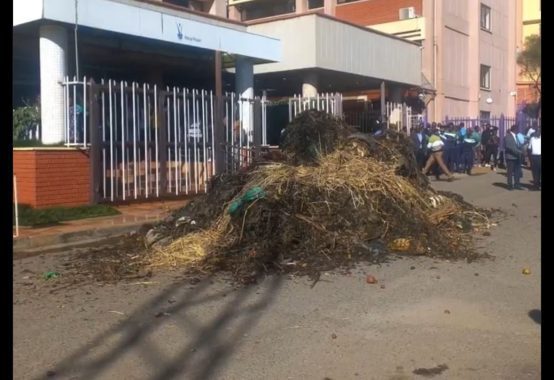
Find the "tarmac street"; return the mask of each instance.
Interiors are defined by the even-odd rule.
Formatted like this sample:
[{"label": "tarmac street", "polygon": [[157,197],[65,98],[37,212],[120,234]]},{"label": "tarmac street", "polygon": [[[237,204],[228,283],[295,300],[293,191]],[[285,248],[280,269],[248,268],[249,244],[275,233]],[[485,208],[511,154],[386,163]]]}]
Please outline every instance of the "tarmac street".
[{"label": "tarmac street", "polygon": [[[73,284],[60,282],[68,262],[82,252],[78,249],[14,258],[14,362],[13,367],[14,379],[224,379],[228,380],[289,379],[313,380],[372,379],[541,379],[541,191],[507,190],[503,186],[507,178],[500,171],[464,177],[452,182],[433,182],[434,188],[456,192],[475,205],[503,209],[507,216],[485,236],[477,236],[474,243],[493,257],[469,263],[421,257],[402,257],[378,266],[361,265],[349,274],[328,271],[313,288],[309,279],[286,276],[270,276],[258,284],[242,288],[233,287],[222,275],[198,282],[177,271],[157,271],[150,278],[111,284],[91,282]],[[43,272],[58,271],[61,278],[43,279]],[[369,285],[365,279],[371,273],[378,281]],[[529,183],[530,173],[525,169],[522,183]]]}]

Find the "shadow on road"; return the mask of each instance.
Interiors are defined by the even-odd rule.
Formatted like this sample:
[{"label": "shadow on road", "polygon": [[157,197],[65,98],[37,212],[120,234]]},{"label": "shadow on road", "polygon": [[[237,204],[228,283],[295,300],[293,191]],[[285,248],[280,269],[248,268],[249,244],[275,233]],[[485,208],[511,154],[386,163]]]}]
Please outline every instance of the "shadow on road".
[{"label": "shadow on road", "polygon": [[541,310],[535,309],[530,311],[529,311],[528,315],[533,321],[540,325],[541,323]]},{"label": "shadow on road", "polygon": [[[273,276],[268,278],[261,284],[232,291],[228,289],[209,294],[213,280],[209,278],[184,291],[189,284],[185,281],[175,284],[141,307],[119,324],[99,335],[74,353],[64,359],[50,371],[48,376],[85,379],[102,378],[104,373],[110,366],[123,359],[132,351],[148,364],[148,368],[156,371],[148,378],[153,379],[172,379],[187,374],[187,379],[207,379],[212,377],[217,370],[221,368],[237,348],[246,333],[253,328],[276,297],[283,282],[283,276]],[[181,345],[172,349],[171,356],[163,354],[164,349],[154,342],[152,334],[166,323],[166,327],[177,325],[186,337]],[[195,318],[198,314],[194,307],[216,301],[219,306],[218,310],[206,315],[200,320]]]}]

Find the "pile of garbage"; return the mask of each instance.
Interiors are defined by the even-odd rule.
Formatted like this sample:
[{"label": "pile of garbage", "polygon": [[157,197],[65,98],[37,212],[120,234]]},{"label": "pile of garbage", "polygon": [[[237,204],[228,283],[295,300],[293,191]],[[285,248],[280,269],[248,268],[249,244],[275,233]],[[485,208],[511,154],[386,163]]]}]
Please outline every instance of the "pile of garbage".
[{"label": "pile of garbage", "polygon": [[323,271],[352,266],[360,262],[383,262],[393,254],[421,255],[470,260],[477,257],[471,241],[471,233],[480,228],[489,228],[490,213],[473,207],[458,196],[433,190],[418,169],[408,138],[390,130],[378,138],[360,133],[340,120],[320,111],[306,111],[286,127],[282,148],[283,158],[278,162],[262,161],[245,171],[216,177],[208,194],[199,197],[150,232],[150,253],[144,257],[149,267],[186,267],[209,273],[222,270],[230,272],[243,282],[254,280],[259,274],[278,271],[316,276]]}]

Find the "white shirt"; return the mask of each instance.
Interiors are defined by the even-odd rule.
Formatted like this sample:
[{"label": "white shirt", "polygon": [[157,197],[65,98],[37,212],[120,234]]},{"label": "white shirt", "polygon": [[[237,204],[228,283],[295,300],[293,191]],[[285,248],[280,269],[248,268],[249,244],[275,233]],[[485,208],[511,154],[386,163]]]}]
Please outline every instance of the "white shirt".
[{"label": "white shirt", "polygon": [[527,133],[527,136],[528,138],[532,136],[533,133],[535,133],[535,129],[532,128],[531,127]]},{"label": "white shirt", "polygon": [[541,155],[541,137],[532,137],[530,140],[529,144],[529,148],[531,152],[531,155]]}]

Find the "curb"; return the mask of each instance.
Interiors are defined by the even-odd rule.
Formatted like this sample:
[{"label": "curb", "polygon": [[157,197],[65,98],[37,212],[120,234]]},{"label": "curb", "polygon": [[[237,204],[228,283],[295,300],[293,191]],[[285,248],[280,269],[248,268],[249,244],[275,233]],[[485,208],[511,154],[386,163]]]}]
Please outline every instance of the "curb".
[{"label": "curb", "polygon": [[13,253],[17,253],[38,250],[46,250],[59,247],[67,248],[73,245],[79,245],[121,236],[132,232],[136,232],[144,226],[155,224],[158,220],[154,220],[149,222],[143,222],[130,224],[122,226],[116,226],[83,230],[57,234],[33,237],[31,236],[19,238],[13,240]]}]

